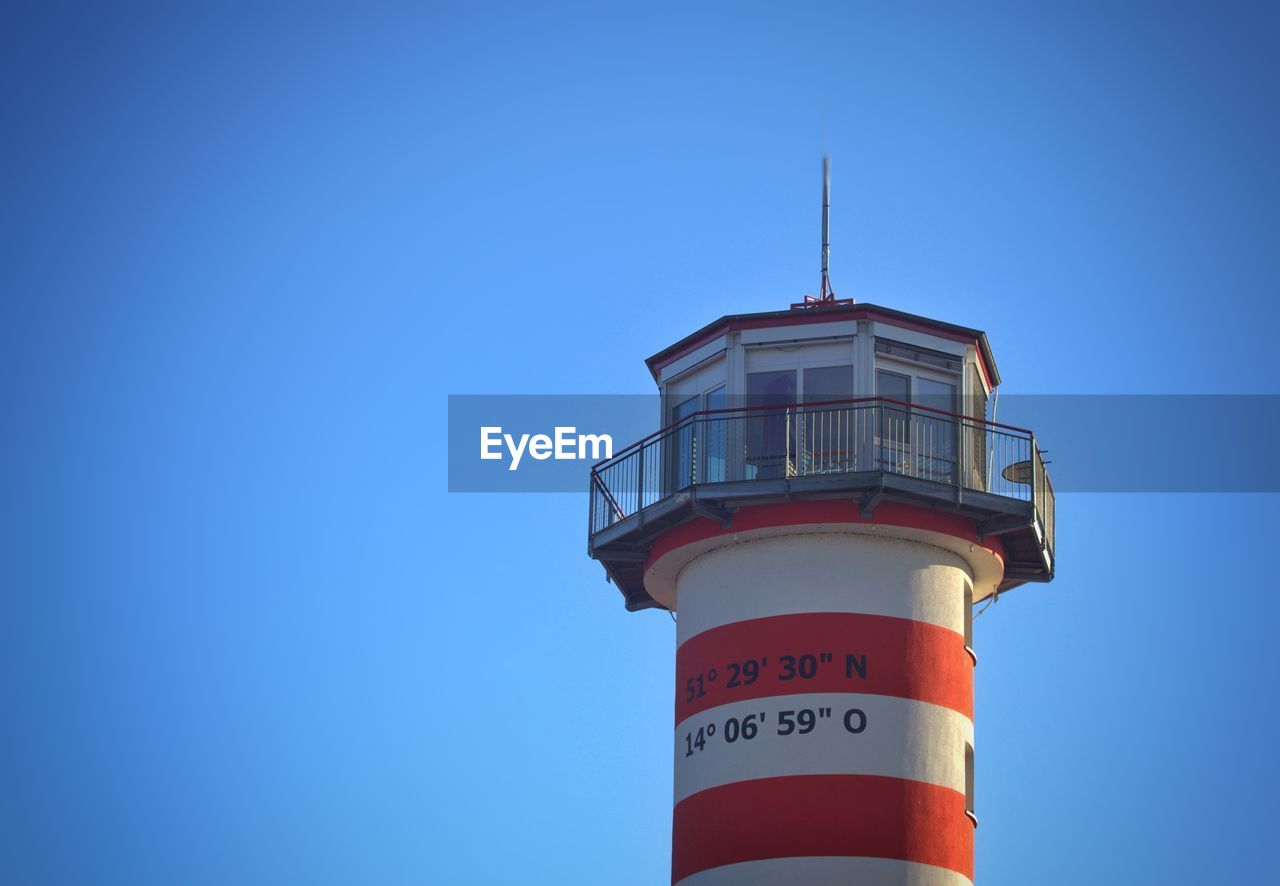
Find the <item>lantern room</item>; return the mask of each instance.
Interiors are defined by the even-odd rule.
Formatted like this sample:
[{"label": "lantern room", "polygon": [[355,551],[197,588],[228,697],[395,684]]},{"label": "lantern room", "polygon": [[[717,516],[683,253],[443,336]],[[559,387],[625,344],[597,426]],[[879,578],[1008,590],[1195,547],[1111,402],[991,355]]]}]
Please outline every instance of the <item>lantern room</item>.
[{"label": "lantern room", "polygon": [[871,304],[809,302],[788,310],[723,316],[657,353],[645,361],[661,393],[660,431],[625,448],[592,469],[590,548],[632,609],[665,606],[646,586],[645,567],[653,541],[684,522],[705,517],[729,529],[738,509],[764,503],[808,499],[852,498],[863,518],[872,521],[877,507],[888,501],[972,520],[975,539],[999,538],[1005,563],[999,579],[976,598],[1027,582],[1053,578],[1053,491],[1032,432],[991,421],[988,406],[1000,378],[984,332]]}]

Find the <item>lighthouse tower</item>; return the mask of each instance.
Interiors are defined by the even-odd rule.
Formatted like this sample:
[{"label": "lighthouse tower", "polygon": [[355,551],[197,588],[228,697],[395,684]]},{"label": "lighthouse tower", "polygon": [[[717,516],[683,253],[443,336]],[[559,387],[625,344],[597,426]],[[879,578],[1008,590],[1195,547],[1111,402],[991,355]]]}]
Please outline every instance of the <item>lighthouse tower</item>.
[{"label": "lighthouse tower", "polygon": [[822,295],[780,311],[722,316],[646,360],[662,396],[662,428],[592,468],[589,547],[631,610],[666,608],[678,618],[672,746],[674,765],[672,882],[686,886],[828,884],[966,884],[974,879],[974,736],[972,615],[975,607],[1028,581],[1050,581],[1054,573],[1054,495],[1033,432],[989,420],[987,403],[1000,379],[986,335],[977,329],[834,297],[826,278],[825,199]]}]

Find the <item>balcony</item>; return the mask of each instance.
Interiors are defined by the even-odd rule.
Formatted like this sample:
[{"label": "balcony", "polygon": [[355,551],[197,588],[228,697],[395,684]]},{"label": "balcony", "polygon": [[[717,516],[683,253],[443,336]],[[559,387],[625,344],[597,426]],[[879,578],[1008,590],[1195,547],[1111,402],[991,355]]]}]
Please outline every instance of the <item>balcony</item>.
[{"label": "balcony", "polygon": [[1004,590],[1027,581],[1051,581],[1054,561],[1054,491],[1032,431],[887,398],[859,398],[818,403],[700,411],[631,445],[593,467],[590,481],[589,554],[600,561],[632,610],[659,606],[644,589],[644,567],[652,541],[673,527],[701,516],[729,527],[734,511],[740,507],[791,500],[843,498],[856,500],[868,519],[881,501],[897,501],[972,518],[979,538],[1001,535],[1005,556]]}]

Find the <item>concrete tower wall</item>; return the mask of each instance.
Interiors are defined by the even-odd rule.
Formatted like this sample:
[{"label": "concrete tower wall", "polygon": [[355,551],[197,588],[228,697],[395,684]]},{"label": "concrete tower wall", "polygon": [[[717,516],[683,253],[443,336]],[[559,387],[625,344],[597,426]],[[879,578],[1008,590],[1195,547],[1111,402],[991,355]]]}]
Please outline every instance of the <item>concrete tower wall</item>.
[{"label": "concrete tower wall", "polygon": [[682,565],[675,581],[679,616],[674,751],[673,882],[693,886],[712,884],[961,884],[973,881],[973,824],[966,814],[966,751],[973,743],[973,661],[965,649],[965,600],[972,597],[973,571],[949,538],[945,544],[851,532],[794,532],[724,543]]}]

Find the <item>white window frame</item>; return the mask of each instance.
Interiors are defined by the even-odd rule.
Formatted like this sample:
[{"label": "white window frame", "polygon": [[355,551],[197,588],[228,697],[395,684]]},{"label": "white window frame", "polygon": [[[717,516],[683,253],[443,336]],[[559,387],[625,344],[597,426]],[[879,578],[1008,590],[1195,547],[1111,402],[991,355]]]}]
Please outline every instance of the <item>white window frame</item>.
[{"label": "white window frame", "polygon": [[[663,428],[671,427],[685,418],[676,419],[676,408],[692,401],[696,401],[690,414],[701,412],[709,408],[708,403],[709,397],[717,391],[725,389],[727,406],[728,380],[721,375],[711,377],[710,387],[696,389],[696,393],[670,394],[663,398],[669,401],[664,413]],[[682,451],[678,442],[671,454],[664,457],[664,469],[667,477],[664,481],[664,487],[671,487],[671,491],[684,486],[677,482],[683,478]],[[705,482],[709,467],[707,460],[710,454],[709,450],[704,445],[697,456],[699,463],[693,466],[691,471],[695,482]],[[687,433],[700,434],[697,426],[702,425],[704,430],[707,424],[699,417]],[[687,432],[681,431],[673,431],[678,436]]]},{"label": "white window frame", "polygon": [[[951,408],[945,411],[953,413],[961,413],[959,408],[963,395],[963,372],[944,370],[934,367],[927,367],[912,361],[880,353],[876,353],[875,369],[906,376],[911,379],[910,402],[915,403],[918,390],[917,381],[922,380],[950,384],[955,390]],[[877,379],[876,392],[880,396]]]},{"label": "white window frame", "polygon": [[[912,360],[876,351],[874,357],[874,383],[876,396],[882,396],[879,387],[878,372],[883,371],[905,377],[909,380],[908,402],[917,405],[933,405],[919,403],[919,382],[923,380],[950,385],[954,390],[952,402],[946,412],[958,415],[963,404],[964,388],[963,358],[960,370],[947,370],[918,363]],[[902,454],[911,467],[909,476],[917,476],[922,474],[920,444],[914,433],[909,443],[903,444]],[[956,419],[956,434],[952,445],[956,460],[954,468],[955,482],[961,477],[962,447],[964,443],[961,427],[961,419]],[[888,444],[879,437],[880,422],[876,422],[875,452],[881,453]],[[938,463],[936,458],[928,457],[926,464],[932,465]],[[933,474],[932,468],[924,473]],[[926,479],[939,479],[936,475]]]}]

